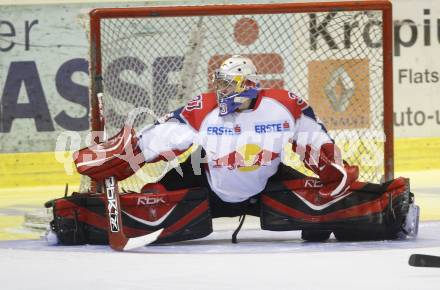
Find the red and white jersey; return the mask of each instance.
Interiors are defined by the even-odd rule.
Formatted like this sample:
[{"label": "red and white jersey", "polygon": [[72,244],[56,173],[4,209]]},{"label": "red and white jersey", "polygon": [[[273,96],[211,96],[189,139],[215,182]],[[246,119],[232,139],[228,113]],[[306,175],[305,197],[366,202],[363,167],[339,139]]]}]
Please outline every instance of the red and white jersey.
[{"label": "red and white jersey", "polygon": [[161,155],[171,151],[177,153],[184,151],[193,144],[202,146],[206,153],[207,163],[207,178],[212,190],[225,202],[240,202],[262,191],[270,177],[275,174],[283,157],[286,144],[292,143],[304,147],[308,145],[318,149],[325,143],[333,143],[326,130],[316,117],[312,109],[304,100],[292,93],[284,90],[262,89],[259,93],[252,109],[233,113],[220,118],[215,93],[210,93],[199,95],[188,103],[185,107],[167,115],[156,125],[140,132],[140,146],[147,162],[155,160]]}]

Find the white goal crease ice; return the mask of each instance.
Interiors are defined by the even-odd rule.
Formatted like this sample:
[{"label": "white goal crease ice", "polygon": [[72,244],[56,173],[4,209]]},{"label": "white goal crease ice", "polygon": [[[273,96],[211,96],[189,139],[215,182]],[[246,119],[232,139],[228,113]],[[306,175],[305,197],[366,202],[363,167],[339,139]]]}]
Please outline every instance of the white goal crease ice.
[{"label": "white goal crease ice", "polygon": [[[149,107],[157,117],[176,109],[195,96],[210,89],[211,75],[224,59],[234,54],[249,56],[256,65],[262,81],[262,87],[284,88],[295,93],[308,101],[340,147],[346,160],[350,163],[360,165],[361,179],[376,182],[390,179],[393,175],[392,84],[392,36],[391,4],[387,1],[350,1],[334,2],[326,1],[321,3],[217,5],[178,7],[98,8],[89,13],[87,30],[90,34],[91,126],[93,130],[105,129],[107,136],[112,136],[120,130],[130,110],[140,107]],[[143,114],[136,119],[134,128],[138,130],[155,120],[151,115]],[[139,190],[143,184],[134,177],[122,182],[121,186],[128,190]],[[103,110],[98,110],[97,93],[103,93]],[[82,182],[83,190],[90,185],[86,182]],[[86,21],[83,13],[82,22]]]}]

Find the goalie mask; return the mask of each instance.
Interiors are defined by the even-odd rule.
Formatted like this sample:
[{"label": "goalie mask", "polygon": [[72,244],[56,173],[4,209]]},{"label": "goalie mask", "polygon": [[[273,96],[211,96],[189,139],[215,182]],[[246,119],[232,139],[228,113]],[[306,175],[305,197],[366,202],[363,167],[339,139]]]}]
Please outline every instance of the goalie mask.
[{"label": "goalie mask", "polygon": [[215,89],[219,108],[219,116],[225,116],[234,112],[247,100],[256,98],[258,91],[258,79],[255,66],[250,59],[238,55],[234,55],[223,62],[219,69],[215,71],[213,79]]}]

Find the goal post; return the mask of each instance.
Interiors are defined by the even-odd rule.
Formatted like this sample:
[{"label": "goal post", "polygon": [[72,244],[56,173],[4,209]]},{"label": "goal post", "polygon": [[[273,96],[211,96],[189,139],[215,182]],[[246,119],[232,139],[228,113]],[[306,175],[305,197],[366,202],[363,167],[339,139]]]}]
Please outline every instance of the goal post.
[{"label": "goal post", "polygon": [[[211,89],[210,77],[215,68],[226,58],[235,54],[245,55],[253,60],[261,77],[263,87],[283,88],[299,95],[310,103],[349,162],[361,166],[361,179],[376,182],[392,179],[394,174],[393,151],[392,7],[390,1],[334,1],[270,4],[255,4],[155,7],[117,8],[99,8],[90,11],[90,94],[91,130],[96,131],[106,131],[108,136],[114,135],[122,126],[130,110],[140,107],[147,107],[155,113],[137,117],[134,125],[137,130],[150,123],[156,118],[183,105],[190,98]],[[131,179],[122,183],[127,189],[138,190],[142,184]],[[102,92],[103,109],[99,105],[98,96]]]}]

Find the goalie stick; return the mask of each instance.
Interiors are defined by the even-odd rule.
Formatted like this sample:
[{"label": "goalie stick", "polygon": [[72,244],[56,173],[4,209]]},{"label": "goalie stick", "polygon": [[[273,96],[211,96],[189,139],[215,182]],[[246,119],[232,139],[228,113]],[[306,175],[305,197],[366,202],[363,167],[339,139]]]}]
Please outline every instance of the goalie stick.
[{"label": "goalie stick", "polygon": [[[105,178],[103,186],[104,186],[105,198],[109,222],[108,233],[109,244],[112,249],[119,251],[126,251],[145,246],[155,241],[164,229],[161,229],[146,235],[132,238],[127,238],[123,231],[122,216],[118,186],[116,178],[113,176]],[[97,93],[97,100],[101,118],[101,130],[104,131],[104,125],[105,121],[103,113],[103,93]],[[105,133],[100,136],[105,137]]]},{"label": "goalie stick", "polygon": [[125,251],[148,245],[156,240],[163,230],[161,229],[146,235],[132,238],[127,238],[123,232],[122,215],[118,188],[116,178],[112,176],[105,179],[104,185],[105,191],[105,198],[107,205],[109,224],[108,233],[109,243],[112,249],[119,251]]},{"label": "goalie stick", "polygon": [[408,262],[410,266],[419,267],[440,267],[440,256],[429,255],[419,254],[412,254],[409,259],[409,262]]}]

